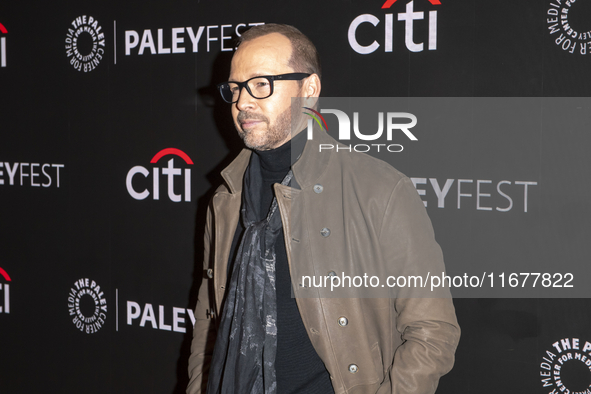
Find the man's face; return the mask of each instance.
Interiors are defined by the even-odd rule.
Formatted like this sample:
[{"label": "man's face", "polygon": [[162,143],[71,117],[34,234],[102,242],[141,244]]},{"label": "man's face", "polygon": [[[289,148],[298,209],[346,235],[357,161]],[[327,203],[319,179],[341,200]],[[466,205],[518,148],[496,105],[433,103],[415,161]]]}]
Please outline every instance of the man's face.
[{"label": "man's face", "polygon": [[[241,92],[238,102],[232,104],[232,117],[239,134],[248,148],[259,150],[267,150],[276,148],[282,145],[291,138],[291,98],[300,96],[300,89],[297,81],[274,81],[273,95],[265,99],[255,99],[244,88]],[[232,60],[229,80],[233,81],[242,82],[256,76],[287,74],[295,71],[288,65],[291,54],[291,45],[289,39],[279,33],[272,33],[267,35],[242,43],[234,55]]]}]

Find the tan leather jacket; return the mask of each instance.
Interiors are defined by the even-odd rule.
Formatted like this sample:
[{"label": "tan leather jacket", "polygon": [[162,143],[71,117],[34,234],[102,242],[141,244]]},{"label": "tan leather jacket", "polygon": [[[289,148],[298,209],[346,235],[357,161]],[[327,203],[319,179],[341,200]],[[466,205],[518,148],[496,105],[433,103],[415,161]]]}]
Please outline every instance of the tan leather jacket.
[{"label": "tan leather jacket", "polygon": [[[296,187],[274,185],[282,219],[291,276],[299,310],[311,341],[330,374],[335,393],[426,394],[435,392],[440,377],[451,370],[460,332],[448,289],[440,289],[430,295],[438,298],[426,298],[423,291],[410,288],[394,288],[387,297],[377,298],[336,298],[329,289],[310,286],[302,287],[302,275],[313,276],[366,274],[380,276],[381,283],[385,283],[385,275],[441,275],[444,269],[441,251],[434,239],[432,227],[422,202],[409,179],[384,162],[363,154],[332,150],[319,152],[319,144],[337,144],[329,135],[315,129],[314,140],[308,141],[302,156],[293,167]],[[238,222],[241,200],[242,180],[251,152],[245,149],[222,173],[226,183],[218,188],[212,199],[206,222],[204,276],[195,313],[196,320],[189,364],[190,382],[186,393],[193,394],[205,392],[208,370],[217,328],[216,317],[222,306],[225,292],[227,263],[233,237]]]}]

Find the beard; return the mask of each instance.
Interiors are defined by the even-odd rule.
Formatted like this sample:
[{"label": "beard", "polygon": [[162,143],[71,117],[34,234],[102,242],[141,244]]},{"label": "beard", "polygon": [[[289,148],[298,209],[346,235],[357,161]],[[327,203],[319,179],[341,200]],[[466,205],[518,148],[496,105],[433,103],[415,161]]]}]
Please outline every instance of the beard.
[{"label": "beard", "polygon": [[[241,111],[238,113],[237,120],[238,125],[236,125],[237,130],[244,143],[248,148],[261,151],[273,149],[279,147],[280,143],[284,142],[291,133],[291,108],[289,107],[279,115],[271,126],[269,118],[261,114],[257,114],[246,111]],[[263,121],[267,126],[267,130],[243,130],[239,123],[246,119],[253,119]]]}]

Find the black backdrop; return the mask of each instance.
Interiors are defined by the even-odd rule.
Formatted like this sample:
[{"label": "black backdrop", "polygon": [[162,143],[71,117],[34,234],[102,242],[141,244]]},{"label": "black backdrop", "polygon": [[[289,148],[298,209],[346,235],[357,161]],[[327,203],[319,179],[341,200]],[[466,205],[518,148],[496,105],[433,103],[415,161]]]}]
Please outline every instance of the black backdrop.
[{"label": "black backdrop", "polygon": [[[447,260],[475,261],[502,250],[498,257],[527,263],[519,269],[535,272],[537,248],[542,246],[559,273],[565,263],[588,264],[589,214],[589,104],[583,99],[591,94],[591,0],[474,1],[422,0],[374,1],[303,1],[295,3],[232,1],[117,2],[113,1],[7,2],[0,5],[0,304],[0,393],[59,392],[112,393],[179,393],[184,392],[192,315],[201,268],[203,215],[214,187],[222,181],[218,173],[242,148],[230,121],[229,108],[216,96],[212,86],[227,79],[234,37],[249,24],[277,22],[296,25],[316,43],[323,61],[323,97],[574,97],[583,100],[580,127],[544,129],[543,125],[531,135],[507,130],[496,135],[476,129],[469,135],[454,135],[439,139],[435,148],[426,131],[413,154],[400,153],[391,164],[415,178],[472,179],[472,194],[477,179],[537,182],[530,190],[530,210],[516,207],[509,212],[476,210],[474,198],[459,210],[453,201],[441,209],[429,189],[423,198]],[[440,381],[439,393],[539,393],[584,391],[591,383],[586,341],[591,341],[589,300],[566,298],[507,298],[502,294],[497,298],[459,298],[454,301],[463,332],[454,370]],[[365,55],[353,50],[348,33],[352,22],[362,14],[372,15],[354,31],[359,46],[380,45]],[[413,36],[405,40],[405,22],[397,20],[410,6],[425,17],[414,21]],[[433,24],[436,10],[436,39],[429,45],[429,17]],[[575,286],[587,289],[589,277],[575,277]],[[424,43],[422,51],[411,51],[404,42]],[[574,359],[556,360],[569,353]],[[83,58],[74,60],[76,48]]]}]

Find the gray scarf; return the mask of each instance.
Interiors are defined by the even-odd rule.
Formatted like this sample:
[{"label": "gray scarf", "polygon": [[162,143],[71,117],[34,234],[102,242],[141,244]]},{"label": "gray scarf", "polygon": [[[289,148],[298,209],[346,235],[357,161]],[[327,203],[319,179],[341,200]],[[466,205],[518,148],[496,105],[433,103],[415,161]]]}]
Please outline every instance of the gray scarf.
[{"label": "gray scarf", "polygon": [[[263,393],[274,394],[278,391],[275,370],[275,360],[277,348],[277,308],[275,284],[275,268],[276,258],[274,245],[282,225],[275,197],[267,216],[258,222],[262,179],[259,158],[254,154],[245,174],[241,214],[245,229],[234,264],[228,288],[228,293],[222,313],[209,374],[207,394]],[[293,176],[291,169],[280,184],[288,185]]]}]

